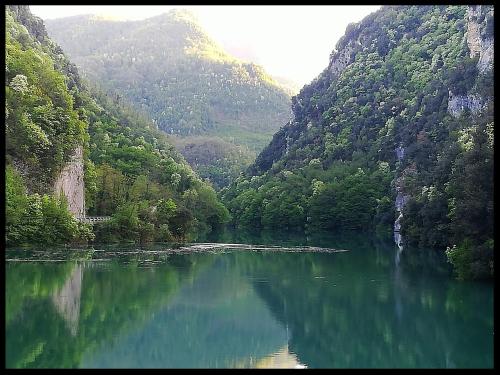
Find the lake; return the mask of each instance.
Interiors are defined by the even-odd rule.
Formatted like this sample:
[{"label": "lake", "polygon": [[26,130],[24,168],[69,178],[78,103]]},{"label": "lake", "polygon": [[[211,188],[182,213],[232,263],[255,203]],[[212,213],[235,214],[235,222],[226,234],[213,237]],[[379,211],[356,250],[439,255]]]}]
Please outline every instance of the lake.
[{"label": "lake", "polygon": [[454,279],[443,255],[435,251],[398,249],[391,240],[360,233],[308,235],[264,232],[259,234],[227,232],[217,237],[207,238],[192,244],[114,245],[95,245],[86,248],[6,249],[6,366],[34,368],[259,368],[448,368],[493,367],[493,284],[489,282],[462,282]]}]

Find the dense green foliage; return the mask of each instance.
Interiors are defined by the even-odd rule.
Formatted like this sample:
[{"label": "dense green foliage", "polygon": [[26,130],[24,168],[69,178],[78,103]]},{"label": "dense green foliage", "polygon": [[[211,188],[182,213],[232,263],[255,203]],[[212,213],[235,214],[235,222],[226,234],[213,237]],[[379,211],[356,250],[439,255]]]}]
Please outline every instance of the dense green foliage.
[{"label": "dense green foliage", "polygon": [[248,167],[255,158],[255,153],[250,151],[244,146],[239,146],[215,137],[200,137],[176,138],[174,141],[179,150],[188,162],[201,178],[209,180],[217,190],[228,185],[238,177],[241,172]]},{"label": "dense green foliage", "polygon": [[367,228],[379,223],[389,224],[388,218],[375,214],[387,205],[389,190],[384,188],[384,182],[389,185],[391,176],[386,165],[381,164],[380,168],[369,174],[359,166],[336,163],[326,171],[321,168],[319,160],[313,160],[310,164],[292,171],[286,170],[270,178],[255,176],[248,180],[241,176],[237,181],[236,186],[224,192],[224,199],[228,202],[228,206],[239,227],[251,226],[259,228],[296,228],[313,227],[317,229],[352,229]]},{"label": "dense green foliage", "polygon": [[[75,69],[57,47],[47,37],[42,23],[28,11],[28,7],[9,7],[6,11],[6,73],[7,203],[8,209],[6,235],[8,244],[66,242],[80,237],[91,238],[88,226],[77,225],[62,202],[50,197],[55,179],[77,145],[84,145],[84,173],[86,206],[90,215],[112,215],[112,220],[96,229],[97,240],[128,240],[139,241],[183,239],[193,235],[195,231],[201,232],[215,229],[227,220],[228,212],[217,199],[214,189],[198,178],[162,132],[157,130],[149,120],[129,108],[121,100],[84,85]],[[166,204],[172,212],[168,215],[161,213],[158,208]],[[47,220],[59,223],[65,228],[48,227]]]},{"label": "dense green foliage", "polygon": [[86,125],[79,117],[74,107],[74,99],[68,89],[65,76],[57,68],[51,55],[50,46],[43,46],[31,37],[27,29],[22,25],[14,21],[11,12],[6,11],[6,63],[5,74],[6,118],[5,125],[7,162],[18,162],[27,176],[43,169],[44,173],[38,173],[35,179],[30,179],[30,189],[46,192],[50,189],[50,185],[77,145],[85,141]]},{"label": "dense green foliage", "polygon": [[5,204],[6,226],[6,244],[52,244],[93,240],[92,228],[87,224],[79,223],[68,210],[64,196],[60,199],[51,195],[27,194],[22,179],[10,164],[6,169],[6,189]]},{"label": "dense green foliage", "polygon": [[74,99],[66,82],[67,78],[59,70],[62,63],[56,64],[51,56],[53,45],[49,44],[43,45],[36,39],[31,36],[27,28],[14,20],[14,14],[7,10],[6,15],[6,119],[5,123],[6,145],[5,197],[6,209],[6,244],[78,242],[93,239],[93,234],[88,225],[79,224],[68,211],[65,199],[52,197],[52,186],[55,178],[77,145],[88,140],[87,124],[81,120],[74,106]]},{"label": "dense green foliage", "polygon": [[[97,239],[107,241],[124,239],[140,241],[180,239],[192,235],[196,232],[214,230],[227,220],[228,214],[211,187],[199,179],[174,148],[163,132],[156,130],[147,119],[131,110],[119,101],[93,87],[92,94],[102,106],[97,105],[90,97],[81,100],[86,103],[86,116],[89,122],[90,144],[90,158],[93,163],[90,185],[95,187],[87,202],[90,215],[104,216],[114,215],[112,221],[99,226]],[[162,216],[158,210],[164,202],[172,202],[175,207],[171,217]]]},{"label": "dense green foliage", "polygon": [[[444,249],[455,244],[474,261],[466,263],[470,277],[491,277],[493,270],[493,85],[491,69],[481,72],[477,69],[478,57],[471,58],[466,36],[468,17],[467,6],[384,7],[357,24],[351,24],[339,42],[327,69],[292,100],[294,119],[281,128],[246,173],[221,194],[239,226],[270,227],[289,226],[331,228],[390,228],[395,218],[394,204],[397,186],[410,199],[403,210],[402,235],[407,244]],[[452,97],[478,96],[484,105],[479,111],[464,110],[454,117],[448,107]],[[485,16],[477,20],[482,39],[492,38],[491,29],[492,17]],[[394,150],[401,146],[405,156],[399,161]],[[481,15],[489,14],[491,7],[483,7]],[[450,257],[454,264],[465,257]]]},{"label": "dense green foliage", "polygon": [[[149,115],[157,127],[167,133],[184,137],[195,136],[210,136],[220,138],[235,145],[248,147],[252,152],[246,152],[245,158],[255,157],[253,153],[261,150],[269,141],[274,131],[289,118],[289,94],[259,66],[235,59],[209,38],[192,14],[186,11],[173,10],[166,14],[140,21],[121,22],[90,16],[79,16],[46,21],[50,34],[63,48],[69,56],[93,82],[98,82],[108,91],[124,97],[138,110]],[[228,178],[217,169],[215,161],[198,170],[217,186]],[[205,146],[211,148],[213,144],[208,140],[198,143],[198,148]],[[240,161],[236,160],[229,168],[235,169],[240,167]],[[229,161],[233,160],[232,149],[225,158]]]}]

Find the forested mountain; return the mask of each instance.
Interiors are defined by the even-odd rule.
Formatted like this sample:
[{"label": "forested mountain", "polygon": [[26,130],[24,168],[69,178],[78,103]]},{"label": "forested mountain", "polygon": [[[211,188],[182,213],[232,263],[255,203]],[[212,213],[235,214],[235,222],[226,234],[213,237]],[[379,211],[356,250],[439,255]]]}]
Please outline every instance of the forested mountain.
[{"label": "forested mountain", "polygon": [[[140,21],[115,21],[93,16],[78,16],[46,21],[48,32],[57,41],[90,81],[97,82],[109,92],[122,97],[142,112],[148,115],[159,129],[182,138],[196,136],[188,142],[201,152],[207,145],[206,154],[210,155],[210,148],[218,147],[215,137],[230,143],[226,157],[238,171],[230,176],[235,178],[248,158],[252,159],[269,141],[279,126],[290,119],[290,97],[288,91],[284,89],[258,65],[242,62],[228,54],[208,36],[190,11],[174,10],[168,13]],[[216,186],[226,183],[226,178],[214,172],[217,166],[214,162],[201,165],[200,172],[213,171],[201,176],[210,178]],[[179,146],[180,151],[191,161],[192,157],[185,147]],[[235,158],[235,152],[244,153],[241,158]],[[209,137],[203,140],[200,136]]]},{"label": "forested mountain", "polygon": [[368,16],[359,23],[350,25],[332,53],[328,67],[292,100],[293,119],[281,128],[243,176],[222,192],[223,199],[240,226],[340,229],[400,229],[405,245],[444,249],[460,277],[491,277],[493,270],[493,6],[386,6]]},{"label": "forested mountain", "polygon": [[[29,243],[57,243],[92,239],[96,233],[99,240],[132,240],[137,241],[182,239],[188,237],[195,231],[208,231],[217,227],[227,219],[227,211],[218,200],[213,189],[199,179],[161,131],[156,130],[154,124],[124,105],[119,99],[87,87],[83,84],[75,67],[46,33],[42,20],[32,15],[27,6],[8,6],[5,13],[6,24],[6,240],[9,245]],[[91,226],[77,222],[73,216],[83,214],[85,210],[91,215],[112,215],[112,219],[99,227],[100,231],[93,233]],[[82,193],[69,203],[65,198],[79,188]]]},{"label": "forested mountain", "polygon": [[191,137],[176,139],[176,146],[199,176],[209,179],[215,188],[220,188],[228,185],[245,169],[254,161],[255,156],[251,153],[243,146],[239,146],[216,137],[196,136]]}]

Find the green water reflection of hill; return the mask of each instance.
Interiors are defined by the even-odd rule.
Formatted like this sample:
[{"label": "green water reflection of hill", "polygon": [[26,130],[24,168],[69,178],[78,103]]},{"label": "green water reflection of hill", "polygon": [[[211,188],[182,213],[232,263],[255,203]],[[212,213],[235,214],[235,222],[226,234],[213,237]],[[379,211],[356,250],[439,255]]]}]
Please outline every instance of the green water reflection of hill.
[{"label": "green water reflection of hill", "polygon": [[90,356],[83,362],[83,367],[127,367],[210,368],[233,367],[237,365],[247,366],[250,358],[262,358],[271,353],[276,352],[286,343],[286,331],[273,317],[265,304],[258,296],[252,286],[232,264],[231,259],[234,254],[197,256],[216,258],[210,267],[201,271],[193,283],[185,283],[169,304],[155,314],[148,324],[130,334],[124,335],[120,343],[108,352]]},{"label": "green water reflection of hill", "polygon": [[[7,261],[6,269],[6,367],[134,367],[139,368],[172,367],[252,367],[286,362],[287,366],[302,364],[310,368],[421,367],[493,367],[493,289],[491,284],[454,281],[445,260],[436,252],[404,250],[400,253],[392,243],[366,234],[312,234],[255,233],[223,233],[217,241],[284,246],[316,246],[348,250],[336,253],[245,251],[226,251],[190,254],[164,254],[165,245],[155,245],[141,252],[121,246],[76,252],[61,260],[55,251],[43,253],[43,259],[58,258],[58,262]],[[7,252],[7,259],[35,260],[35,252]]]}]

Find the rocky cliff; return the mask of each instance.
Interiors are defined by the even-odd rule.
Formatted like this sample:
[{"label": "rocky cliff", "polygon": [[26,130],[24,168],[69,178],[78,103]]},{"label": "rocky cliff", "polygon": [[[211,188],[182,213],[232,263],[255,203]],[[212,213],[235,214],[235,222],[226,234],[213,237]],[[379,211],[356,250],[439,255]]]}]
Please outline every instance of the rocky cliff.
[{"label": "rocky cliff", "polygon": [[[492,32],[493,24],[493,13],[494,11],[492,7],[483,7],[480,5],[467,7],[467,30],[465,34],[470,58],[478,58],[477,65],[478,72],[484,75],[493,69],[494,55],[494,37]],[[450,89],[448,97],[448,111],[453,117],[457,117],[461,115],[463,111],[467,110],[471,111],[473,115],[478,115],[481,111],[485,110],[489,103],[477,93],[472,92],[468,92],[464,95],[456,95]]]},{"label": "rocky cliff", "polygon": [[[478,58],[477,67],[479,73],[484,75],[493,69],[494,59],[494,38],[492,33],[494,10],[492,7],[486,7],[479,5],[477,6],[469,6],[467,10],[467,30],[465,35],[470,58]],[[448,106],[448,111],[452,116],[457,117],[461,115],[463,111],[470,110],[473,115],[477,115],[486,109],[489,103],[486,99],[482,97],[477,93],[469,92],[465,95],[457,95],[449,91]]]},{"label": "rocky cliff", "polygon": [[450,91],[448,102],[448,112],[455,117],[458,117],[463,111],[467,109],[471,111],[475,116],[486,107],[487,103],[485,103],[484,99],[478,95],[469,93],[466,95],[453,95]]},{"label": "rocky cliff", "polygon": [[70,162],[68,162],[59,175],[54,185],[54,190],[55,194],[64,194],[68,202],[68,209],[74,216],[78,217],[85,216],[85,199],[84,176],[83,147],[77,147],[73,156]]},{"label": "rocky cliff", "polygon": [[494,11],[493,7],[487,7],[479,5],[468,7],[467,21],[467,42],[470,52],[470,57],[480,56],[477,65],[480,72],[484,72],[493,68],[494,56],[494,40],[492,32],[493,28],[493,21]]}]

